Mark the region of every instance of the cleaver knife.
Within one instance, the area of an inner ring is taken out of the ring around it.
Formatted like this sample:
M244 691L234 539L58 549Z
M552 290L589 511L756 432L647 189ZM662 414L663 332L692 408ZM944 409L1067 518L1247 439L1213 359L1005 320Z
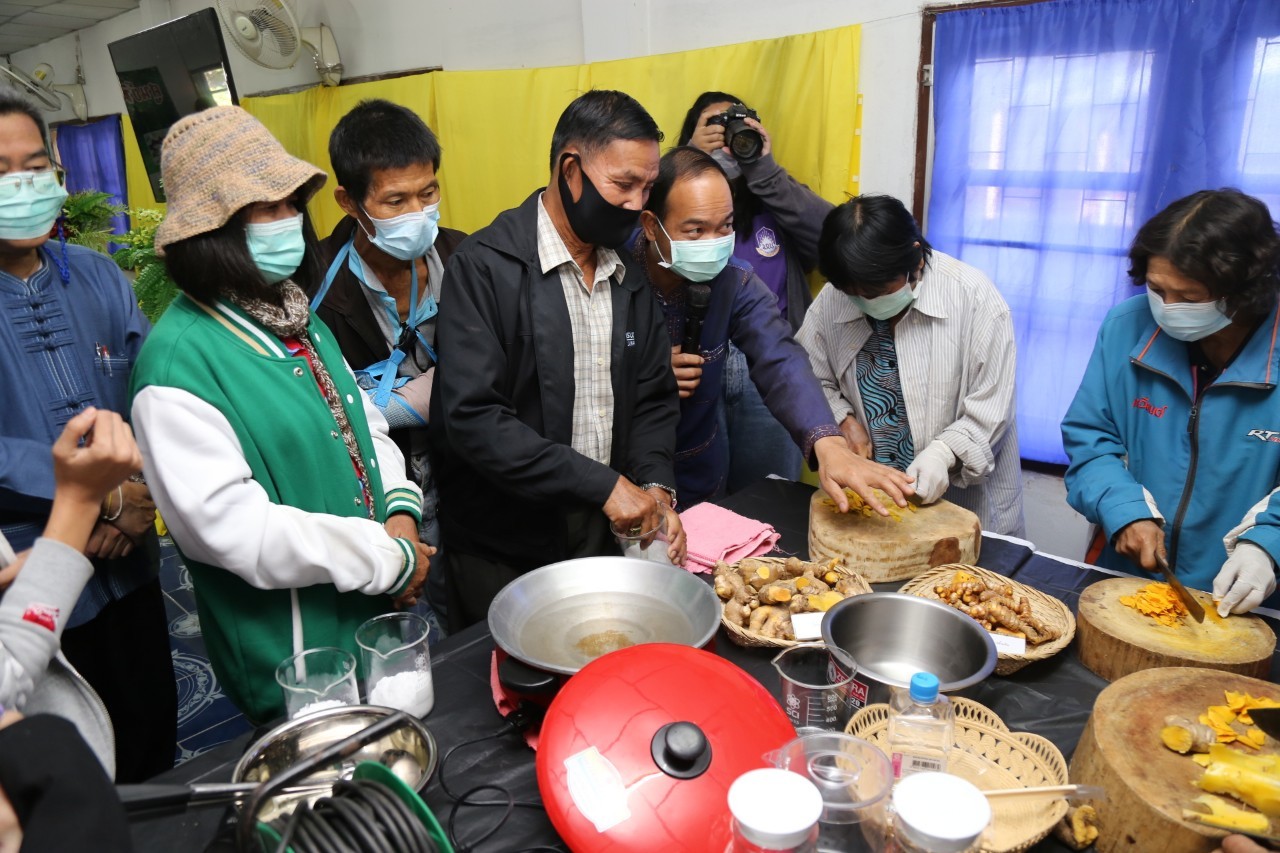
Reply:
M1280 708L1255 708L1248 712L1250 717L1263 732L1273 738L1280 740Z
M1169 584L1196 622L1201 623L1205 620L1205 612L1202 606L1176 577L1170 568L1166 558L1163 554L1157 553L1156 557L1157 565Z

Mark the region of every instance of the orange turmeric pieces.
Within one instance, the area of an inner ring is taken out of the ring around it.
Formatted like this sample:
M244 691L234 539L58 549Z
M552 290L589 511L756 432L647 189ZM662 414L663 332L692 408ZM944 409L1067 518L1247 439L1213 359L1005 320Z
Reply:
M1188 615L1187 609L1170 586L1166 583L1151 583L1144 586L1133 595L1120 597L1121 604L1133 608L1142 614L1150 617L1160 624L1172 628L1182 627L1184 617Z

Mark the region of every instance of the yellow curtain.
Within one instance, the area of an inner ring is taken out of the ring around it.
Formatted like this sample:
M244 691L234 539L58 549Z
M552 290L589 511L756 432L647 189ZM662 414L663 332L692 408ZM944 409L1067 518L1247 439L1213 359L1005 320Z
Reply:
M499 71L437 72L334 88L316 87L299 93L243 99L243 107L264 122L290 152L331 172L327 152L327 138L341 116L363 98L385 98L416 110L438 135L445 150L441 172L443 224L469 232L480 228L548 181L550 140L557 117L572 99L591 88L615 88L628 92L644 104L666 134L665 146L675 144L686 110L701 91L719 89L738 95L758 111L773 139L777 157L793 175L833 202L857 191L860 152L858 90L860 27L852 26L822 32L677 53L577 66ZM126 164L131 205L155 207L131 129L125 116ZM333 177L310 207L319 235L327 234L342 216L332 196Z

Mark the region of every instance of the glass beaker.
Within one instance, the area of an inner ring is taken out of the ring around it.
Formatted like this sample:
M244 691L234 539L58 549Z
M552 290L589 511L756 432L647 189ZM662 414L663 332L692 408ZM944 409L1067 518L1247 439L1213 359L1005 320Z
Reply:
M420 718L425 717L434 707L434 693L428 639L429 626L425 619L415 613L404 612L381 615L366 621L355 631L355 639L361 650L362 663L366 674L368 703L401 710Z
M650 561L670 565L671 561L668 552L669 542L664 514L660 519L657 527L646 532L636 527L626 531L620 531L612 522L610 528L620 546L625 557Z
M891 762L879 749L869 742L841 732L823 732L799 737L763 757L774 766L806 776L821 793L824 805L820 824L819 851L836 850L860 853L881 850L888 830L888 813L889 797L894 782Z
M277 668L275 676L283 692L287 716L293 718L329 708L360 703L356 676L356 660L352 654L344 650L331 647L321 647L303 651L283 661Z
M851 689L858 669L853 658L842 649L819 642L799 644L783 650L771 660L781 677L783 707L799 735L842 729L855 711L863 706L866 697Z

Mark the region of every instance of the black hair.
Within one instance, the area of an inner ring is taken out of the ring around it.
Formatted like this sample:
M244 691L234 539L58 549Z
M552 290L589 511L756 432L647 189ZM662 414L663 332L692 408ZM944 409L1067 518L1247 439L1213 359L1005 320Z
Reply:
M685 116L677 144L681 146L688 145L696 129L698 121L703 111L712 104L721 103L745 103L734 95L720 91L706 91L697 97Z
M218 229L180 240L165 247L164 261L171 276L180 289L196 300L209 303L218 298L240 297L259 300L278 305L282 300L279 284L270 284L262 275L249 252L244 218L245 208ZM324 275L319 244L309 214L299 200L298 207L303 216L303 232L306 249L301 265L290 279L310 295L317 290Z
M924 238L914 218L899 200L891 196L873 194L857 196L833 209L824 220L818 245L818 266L823 276L842 292L871 299L883 293L886 286L906 275L910 279L922 261L929 262L933 249Z
M762 202L749 188L744 175L740 175L730 181L734 200L735 230L739 241L749 240L753 221L765 208ZM706 91L697 97L686 114L680 133L678 144L682 146L688 145L696 129L698 121L703 111L712 104L729 102L746 104L739 97L722 91Z
M1275 305L1280 286L1280 235L1268 209L1263 202L1236 189L1203 190L1175 201L1143 225L1135 237L1129 252L1130 267L1128 273L1135 285L1145 285L1149 262L1153 256L1164 257L1183 275L1205 286L1215 298L1224 300L1227 316L1253 318L1267 314Z
M619 91L593 89L576 98L561 114L554 131L551 144L550 169L555 174L563 151L570 145L576 144L584 155L593 155L616 140L649 140L660 143L664 136L654 120L641 104L631 96Z
M677 181L684 179L692 179L704 173L713 172L718 173L727 180L722 168L714 159L698 148L691 146L679 146L668 151L660 158L658 176L651 190L644 209L654 213L660 220L665 218L667 211L667 200Z
M13 92L0 89L0 116L20 114L28 117L34 122L45 145L46 152L49 152L47 125L40 111L28 100Z
M405 107L382 99L369 99L360 102L339 120L329 139L329 156L338 184L359 204L365 200L374 172L386 169L398 169L430 162L437 172L441 166L442 148L436 136L417 114Z

